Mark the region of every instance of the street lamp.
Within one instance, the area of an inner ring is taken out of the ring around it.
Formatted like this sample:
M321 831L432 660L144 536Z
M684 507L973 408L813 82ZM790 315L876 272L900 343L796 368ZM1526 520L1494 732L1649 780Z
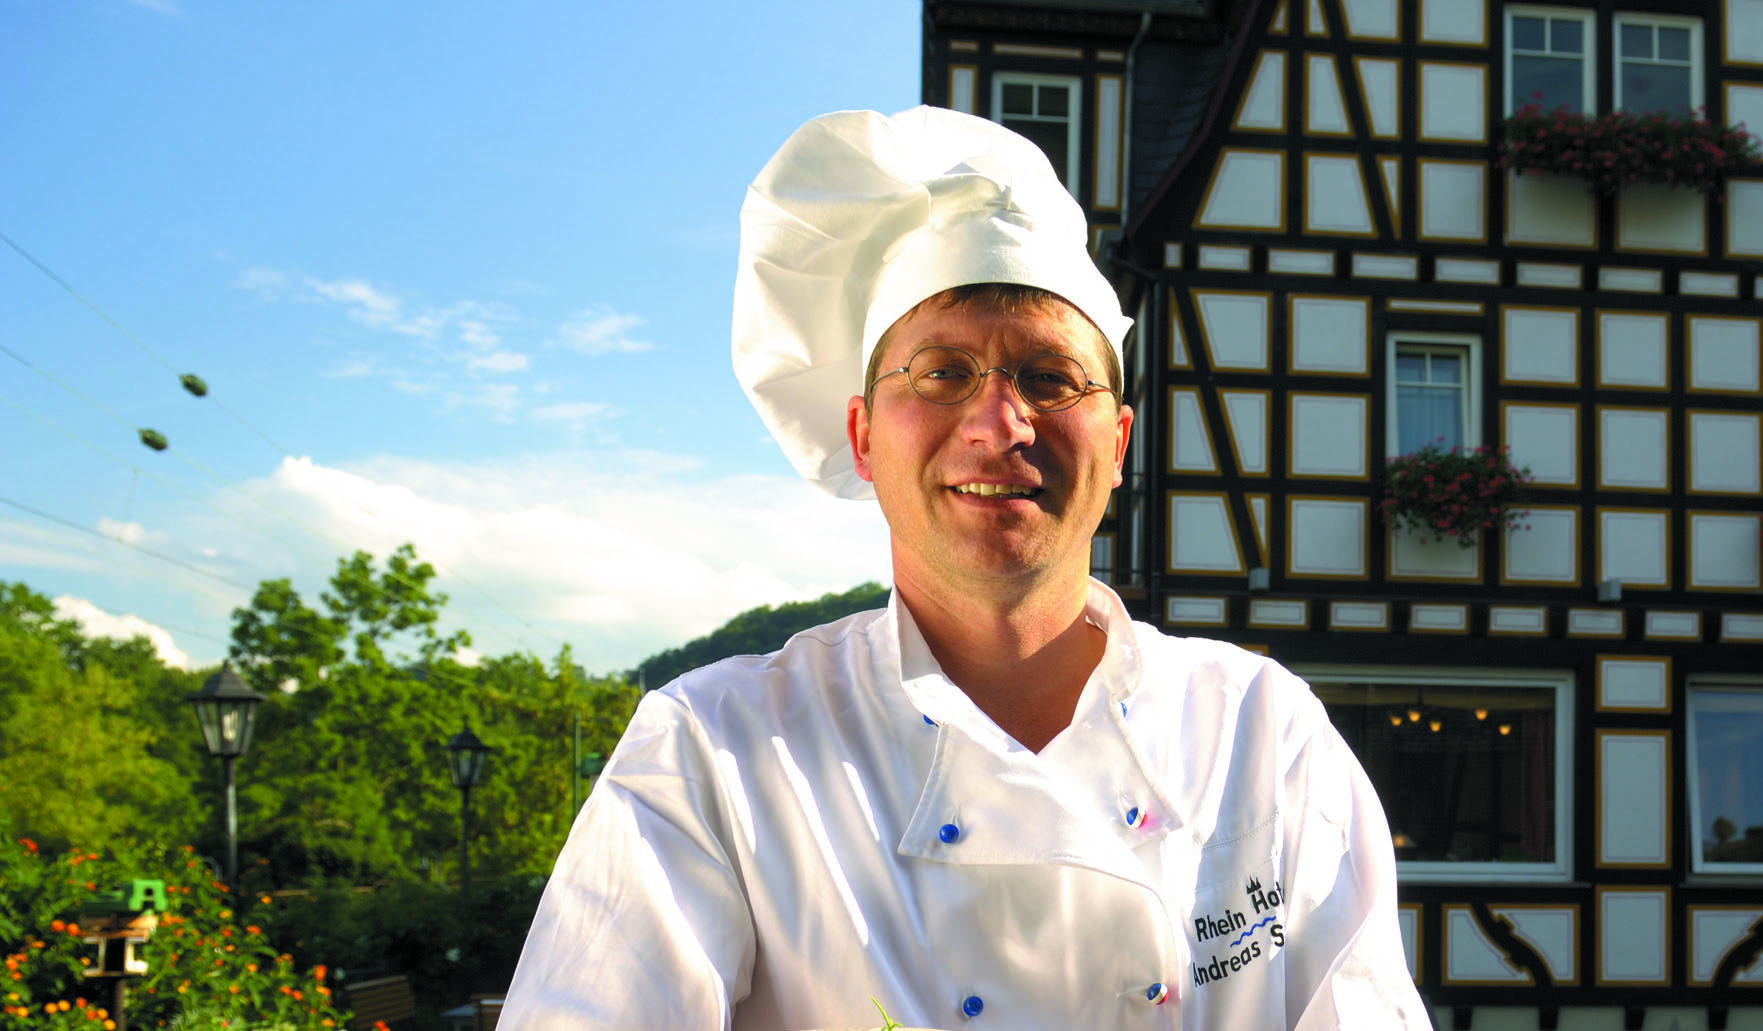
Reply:
M462 724L462 730L445 744L453 784L461 791L462 798L460 847L461 851L462 904L469 910L470 901L469 877L470 871L469 842L470 790L481 782L485 758L494 748L486 745L474 735L466 724Z
M237 891L237 831L234 762L248 750L251 741L256 707L266 699L249 688L226 661L219 672L208 678L202 689L186 695L186 701L194 706L208 752L223 761L226 799L227 883L229 890Z

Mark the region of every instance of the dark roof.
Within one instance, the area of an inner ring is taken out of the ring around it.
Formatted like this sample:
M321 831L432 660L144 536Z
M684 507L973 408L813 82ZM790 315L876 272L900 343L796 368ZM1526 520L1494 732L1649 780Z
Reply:
M1148 39L1180 39L1217 36L1217 27L1214 15L1216 0L1142 0L1138 2L1108 0L925 0L926 18L941 30L995 30L1063 36L1116 36L1128 41L1140 32L1145 14L1154 16Z
M1263 0L1221 0L1226 4L1228 27L1221 37L1207 46L1177 47L1160 62L1144 56L1149 44L1142 48L1135 76L1130 212L1126 233L1129 246L1165 200L1208 134L1219 132L1219 119L1230 115L1222 110L1230 80L1236 76L1250 27L1256 24Z
M1228 42L1155 42L1147 40L1138 50L1135 61L1129 210L1137 213L1199 131L1230 57Z

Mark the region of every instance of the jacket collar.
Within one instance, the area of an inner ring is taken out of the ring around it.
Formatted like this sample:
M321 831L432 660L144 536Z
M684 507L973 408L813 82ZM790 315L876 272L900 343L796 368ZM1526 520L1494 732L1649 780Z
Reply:
M919 802L898 845L899 854L948 863L1028 864L1053 862L1081 866L1144 883L1144 866L1132 853L1158 841L1180 823L1150 773L1130 727L1132 706L1144 673L1142 651L1122 602L1105 586L1091 579L1084 615L1108 635L1103 657L1085 685L1070 725L1037 756L1009 737L943 673L897 593L890 599L887 624L896 645L900 682L910 703L937 728L937 743ZM944 825L953 824L960 830L954 842L943 841ZM1136 805L1146 817L1135 827L1127 816Z

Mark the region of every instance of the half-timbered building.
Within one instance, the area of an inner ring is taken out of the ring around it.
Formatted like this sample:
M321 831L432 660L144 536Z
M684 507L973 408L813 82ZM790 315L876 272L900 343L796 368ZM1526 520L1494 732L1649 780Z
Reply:
M1715 123L1763 125L1763 0L1175 0L1171 2L924 0L924 100L994 118L1039 141L1091 218L1096 254L1139 322L1127 359L1127 398L1138 413L1127 476L1094 543L1094 566L1140 617L1174 632L1225 638L1268 653L1307 677L1378 786L1395 836L1409 967L1442 1028L1763 1028L1763 876L1763 304L1763 177L1724 179L1709 192L1636 181L1604 194L1572 176L1516 175L1499 161L1503 120L1527 102L1585 112L1704 109ZM1429 445L1506 454L1531 475L1522 521L1456 541L1393 528L1381 513L1390 458Z

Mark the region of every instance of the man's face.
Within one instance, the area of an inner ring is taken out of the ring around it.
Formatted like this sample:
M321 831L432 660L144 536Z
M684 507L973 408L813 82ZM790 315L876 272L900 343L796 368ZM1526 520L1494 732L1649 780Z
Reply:
M1060 412L1043 412L1023 401L1005 374L984 375L974 395L955 405L936 405L916 395L903 373L878 380L869 406L858 396L848 402L847 424L858 474L873 485L890 528L897 577L924 577L957 585L1032 583L1056 576L1084 577L1088 569L1091 537L1105 509L1110 490L1118 484L1133 412L1099 388ZM981 301L950 308L933 299L895 324L885 339L881 372L904 366L924 346L948 346L968 351L984 370L1000 366L1013 372L1025 359L1049 349L1078 359L1093 380L1102 376L1105 338L1081 313L1055 298L1046 305L1011 316Z

